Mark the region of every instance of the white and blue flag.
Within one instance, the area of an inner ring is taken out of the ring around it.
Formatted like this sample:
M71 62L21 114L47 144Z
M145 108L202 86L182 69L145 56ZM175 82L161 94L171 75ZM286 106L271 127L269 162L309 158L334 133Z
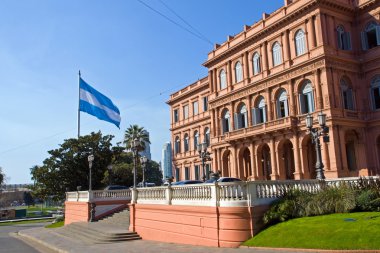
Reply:
M120 123L121 119L119 110L113 103L110 99L101 93L96 90L88 84L81 78L79 78L80 97L79 104L79 110L85 112L94 116L101 120L103 120L115 124L119 128Z

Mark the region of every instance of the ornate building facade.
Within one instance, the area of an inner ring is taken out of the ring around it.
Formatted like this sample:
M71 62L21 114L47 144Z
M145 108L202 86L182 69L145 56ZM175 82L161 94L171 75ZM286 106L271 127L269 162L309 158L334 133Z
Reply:
M250 26L245 26L242 32L234 36L228 36L227 41L220 45L215 45L214 50L210 52L204 65L208 70L208 76L171 95L168 103L171 108L171 125L174 174L177 180L202 178L203 173L220 170L223 176L238 177L245 180L267 180L315 178L315 150L305 124L305 117L310 114L317 118L317 113L326 113L330 140L321 144L325 175L329 178L380 174L380 0L285 0L284 6L270 14L264 13L261 20ZM195 146L203 141L207 142L212 158L204 172Z

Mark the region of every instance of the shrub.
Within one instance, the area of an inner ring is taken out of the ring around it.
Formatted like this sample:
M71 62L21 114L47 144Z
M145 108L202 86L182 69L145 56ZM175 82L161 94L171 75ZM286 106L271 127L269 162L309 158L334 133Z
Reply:
M359 192L359 193L356 200L357 210L362 211L379 211L380 207L380 193L377 191L373 189L369 189Z

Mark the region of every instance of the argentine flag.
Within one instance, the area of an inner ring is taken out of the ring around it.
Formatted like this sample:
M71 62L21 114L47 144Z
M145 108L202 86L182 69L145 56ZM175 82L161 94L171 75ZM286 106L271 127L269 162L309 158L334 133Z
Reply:
M80 97L79 100L79 110L85 112L94 116L101 120L103 120L115 124L119 128L120 123L121 119L119 110L108 97L105 96L101 93L96 90L88 84L81 78L79 78Z

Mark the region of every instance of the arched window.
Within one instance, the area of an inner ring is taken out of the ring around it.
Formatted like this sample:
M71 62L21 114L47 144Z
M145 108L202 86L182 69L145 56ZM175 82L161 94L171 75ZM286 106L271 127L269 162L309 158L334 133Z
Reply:
M200 132L196 131L194 133L194 150L197 150L197 147L199 143L199 133Z
M298 56L303 54L306 53L306 47L305 34L303 30L298 30L295 35L295 39L296 55Z
M184 152L190 151L189 150L189 138L188 134L185 134L184 139Z
M379 75L375 77L374 77L371 82L371 95L372 107L375 111L376 110L380 109L380 75Z
M226 110L222 115L221 125L222 127L222 132L223 134L230 131L230 114L228 110Z
M255 108L252 109L252 120L253 125L264 123L267 121L266 111L266 107L265 100L261 95L256 104L257 104Z
M239 106L238 111L239 112L235 113L234 124L235 122L235 129L239 129L248 127L248 120L247 109L245 105L246 104L243 104Z
M208 147L210 144L210 132L209 128L206 128L204 132L205 140L205 141Z
M239 60L235 65L235 79L236 83L241 82L243 79L243 73L242 66Z
M287 94L286 90L282 89L279 93L276 100L277 112L277 117L280 118L287 117L288 115L288 103Z
M337 38L338 48L342 50L351 50L351 39L350 32L346 32L343 26L339 25L341 26L338 26L336 30L337 30Z
M175 154L181 153L180 152L180 138L177 136L175 140Z
M221 70L219 75L220 83L220 88L221 90L226 88L227 86L226 74L224 70Z
M261 72L260 63L260 56L257 52L255 53L254 53L252 61L253 63L253 74L255 75Z
M302 115L303 114L309 113L314 111L314 101L313 90L312 85L310 80L306 80L303 85L299 94L300 111Z
M341 79L340 84L342 95L343 105L344 109L350 110L354 110L354 106L353 93L352 89L348 84L345 79Z
M365 50L367 50L380 45L380 27L377 23L373 22L371 22L366 26L365 31L361 32L362 49Z
M272 49L273 59L273 66L276 66L282 63L282 59L281 48L280 44L277 42L276 41L273 45Z

